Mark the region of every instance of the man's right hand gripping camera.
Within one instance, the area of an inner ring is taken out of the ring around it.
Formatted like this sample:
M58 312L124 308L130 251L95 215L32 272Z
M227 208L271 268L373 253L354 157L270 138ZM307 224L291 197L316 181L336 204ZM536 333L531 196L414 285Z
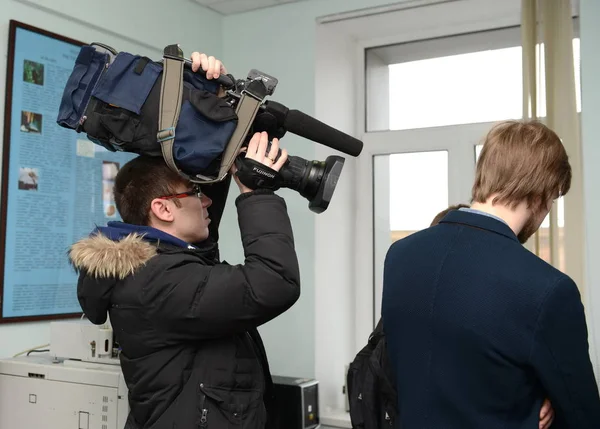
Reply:
M146 57L118 51L99 43L94 43L82 47L63 93L57 123L61 126L85 133L91 141L111 151L122 151L154 156L163 156L169 167L194 183L207 184L223 181L235 161L238 169L247 167L240 152L255 132L267 131L270 139L282 137L288 131L355 157L359 155L363 146L362 142L323 123L297 110L290 110L278 102L264 100L273 94L278 82L276 78L252 69L245 80L236 80L232 75L223 75L217 80L208 80L202 72L192 73L190 61L185 59L179 45L170 45L165 48L162 61L154 61ZM263 185L274 190L283 187L295 190L309 201L309 209L319 214L328 208L344 164L344 157L330 156L324 161L311 161L291 155L279 173L265 169L245 175L246 185ZM219 94L221 88L225 89L225 94ZM269 180L274 173L274 180Z

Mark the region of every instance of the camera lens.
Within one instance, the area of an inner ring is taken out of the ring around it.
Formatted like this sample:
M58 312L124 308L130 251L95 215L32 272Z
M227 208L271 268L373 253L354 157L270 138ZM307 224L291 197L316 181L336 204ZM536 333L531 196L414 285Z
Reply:
M288 160L280 171L283 181L282 186L296 191L309 201L309 209L316 213L321 213L326 210L330 202L344 165L344 158L337 156L330 156L324 161L309 161L303 158L296 156L288 156Z

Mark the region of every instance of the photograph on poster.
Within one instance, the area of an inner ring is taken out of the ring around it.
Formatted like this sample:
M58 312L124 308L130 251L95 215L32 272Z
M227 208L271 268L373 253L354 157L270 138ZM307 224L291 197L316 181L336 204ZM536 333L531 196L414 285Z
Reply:
M26 111L21 111L21 124L20 131L23 132L37 133L41 133L42 127L42 114Z
M39 169L27 167L21 167L19 170L18 189L23 190L38 190L39 173L38 170Z
M37 62L28 60L24 60L23 69L23 81L29 83L40 85L44 85L44 64Z

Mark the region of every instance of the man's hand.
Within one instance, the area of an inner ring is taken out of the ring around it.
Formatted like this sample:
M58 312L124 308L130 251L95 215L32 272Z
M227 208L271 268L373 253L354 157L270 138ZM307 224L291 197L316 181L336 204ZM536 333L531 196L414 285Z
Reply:
M203 53L195 52L191 54L192 66L192 71L197 72L201 67L206 73L207 80L216 79L222 74L227 74L227 70L221 61L212 56L208 56ZM223 87L220 87L219 91L217 96L223 97L226 93Z
M216 79L222 74L227 74L227 71L221 61L212 56L208 56L203 53L195 52L191 54L192 66L192 71L197 72L201 67L206 73L206 78L210 80L211 79Z
M286 149L282 149L280 157L277 159L279 151L279 143L278 139L273 139L268 155L266 151L268 144L268 135L265 131L261 133L255 133L250 141L246 150L246 158L251 159L264 165L276 171L279 171L287 161L288 155ZM252 192L252 190L241 183L236 175L237 169L234 164L231 169L231 173L232 173L241 193Z
M550 400L546 399L543 404L540 412L540 416L539 429L548 429L551 425L554 419L554 411L551 404Z

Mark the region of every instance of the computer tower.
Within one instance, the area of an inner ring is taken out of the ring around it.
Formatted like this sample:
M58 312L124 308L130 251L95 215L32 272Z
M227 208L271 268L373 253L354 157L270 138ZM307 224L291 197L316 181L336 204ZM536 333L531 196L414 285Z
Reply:
M318 382L312 379L300 378L277 376L273 376L274 387L277 403L277 412L280 423L278 427L288 429L314 429L320 426L319 420L318 395Z

